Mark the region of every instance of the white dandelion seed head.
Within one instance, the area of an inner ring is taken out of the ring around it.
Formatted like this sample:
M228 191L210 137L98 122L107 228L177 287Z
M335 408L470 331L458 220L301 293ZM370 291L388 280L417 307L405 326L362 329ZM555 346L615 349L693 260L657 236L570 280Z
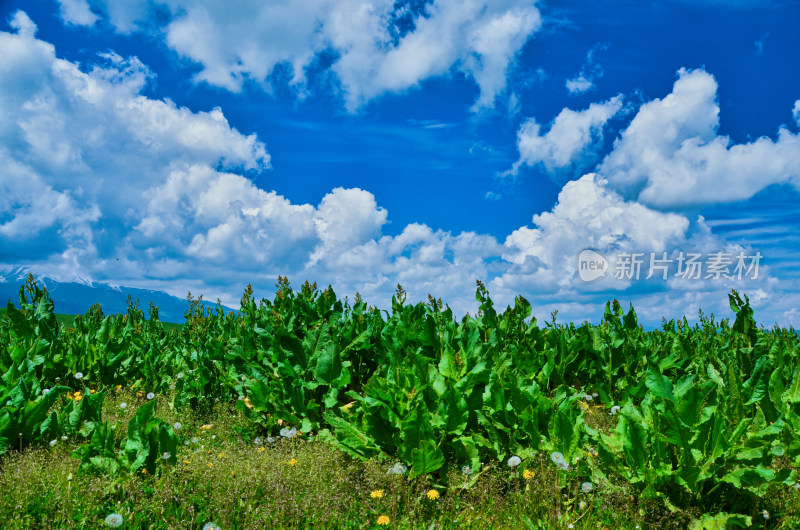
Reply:
M461 470L464 475L469 475L472 473L472 469L467 465L466 465L462 467Z
M112 527L119 527L123 524L124 520L121 515L116 513L112 513L105 518L105 522L107 526Z
M169 387L170 390L174 390L176 388L175 384L170 384Z
M558 464L564 462L564 458L562 453L558 452L553 452L551 455L551 459L554 463Z
M49 442L50 447L51 446L53 446L57 443L57 439L54 439Z
M582 483L581 488L582 492L587 493L589 493L593 491L593 484L589 482L586 482Z
M202 528L202 530L221 530L221 528L213 523L214 522L207 522Z
M274 443L276 440L276 438L271 436L267 436L267 439L266 439L268 443Z
M765 520L771 519L770 518L770 514L766 509L762 511L762 515Z
M171 453L169 452L165 452L162 454L162 458L165 460L167 460L171 457Z
M580 510L585 510L587 507L588 506L586 502L584 501L580 501L578 506Z
M69 438L65 435L64 435L60 437L62 441L67 441L68 439Z
M148 400L152 400L155 396L155 394L151 392L146 395L146 396Z
M513 456L508 459L507 464L508 466L513 468L517 466L521 463L521 459L517 456Z
M178 379L182 379L184 376L183 372L181 372L176 375L177 380Z
M593 400L593 396L589 394L584 394L584 398L588 401L592 401Z
M616 415L616 414L621 408L620 406L614 405L616 406L612 406L611 411L609 414L612 415Z
M50 391L50 389L48 388L46 388L42 390L42 395L47 395Z
M177 430L178 430L182 428L182 424L180 422L176 422L173 426L174 429Z
M212 435L211 438L212 440L216 439L216 435Z
M124 409L127 407L127 403L124 402L119 405L119 408Z
M262 445L263 443L263 441L261 437L256 437L254 441L255 445Z
M79 380L83 378L84 376L84 374L80 372L77 372L74 377Z
M197 444L198 442L199 441L197 437L193 437L191 440L192 443Z
M397 463L386 472L389 474L393 474L402 475L406 473L407 469L405 466L400 463Z

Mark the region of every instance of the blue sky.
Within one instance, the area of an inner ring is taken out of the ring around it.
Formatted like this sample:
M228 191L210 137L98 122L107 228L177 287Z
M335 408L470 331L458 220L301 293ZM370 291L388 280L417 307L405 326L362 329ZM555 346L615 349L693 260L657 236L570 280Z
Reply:
M189 291L235 307L245 285L251 282L258 296L271 296L279 273L298 285L308 278L351 298L358 290L367 301L386 308L398 281L416 302L433 293L460 313L475 310L475 279L482 280L501 307L522 293L542 319L558 308L560 321L599 321L606 299L633 303L645 324L658 325L663 317L696 319L698 310L730 317L727 295L733 287L751 297L759 322L800 325L799 237L800 129L800 4L781 0L701 1L379 1L215 2L208 0L81 0L7 1L0 3L0 251L0 271L21 265L58 279L82 278L163 290L182 297ZM587 280L585 249L605 259L605 275ZM701 267L698 279L676 267L692 253ZM670 259L667 272L646 277L655 258ZM639 277L625 263L639 255L643 261ZM751 266L748 275L736 270L737 263Z

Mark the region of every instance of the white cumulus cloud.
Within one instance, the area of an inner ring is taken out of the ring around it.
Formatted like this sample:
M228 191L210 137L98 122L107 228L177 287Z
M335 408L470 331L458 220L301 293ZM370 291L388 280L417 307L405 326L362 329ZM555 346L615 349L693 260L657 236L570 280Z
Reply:
M586 109L580 111L564 108L556 117L546 133L542 133L540 124L533 118L526 120L520 127L517 134L517 146L521 157L512 170L516 172L521 164L533 165L540 164L551 174L557 173L565 169L573 168L584 169L594 154L593 146L602 140L602 130L605 124L622 109L622 96L617 96L602 103L593 103Z
M99 17L91 11L89 4L86 0L57 0L60 8L60 15L63 21L71 25L92 26L97 21Z
M663 208L720 203L747 199L768 186L782 183L791 184L800 190L800 135L792 133L784 127L779 128L776 141L764 136L748 143L732 144L730 137L718 135L719 117L716 79L704 70L680 69L672 93L661 99L656 99L641 106L637 114L615 142L614 148L597 169L612 186L648 205Z
M271 89L276 71L288 72L289 83L302 95L306 93L307 70L326 52L334 58L331 68L339 80L347 108L354 112L370 100L387 92L401 92L414 87L429 78L461 71L474 80L480 90L474 111L493 106L496 97L505 90L507 72L525 43L542 25L541 17L533 2L521 0L505 0L501 2L438 0L414 9L408 4L385 0L303 0L292 2L260 2L253 0L233 4L204 0L157 0L151 3L103 0L95 2L106 14L111 24L124 34L139 29L162 35L167 45L181 56L202 66L195 80L239 92L245 82L251 81ZM169 20L160 28L157 23L167 12Z

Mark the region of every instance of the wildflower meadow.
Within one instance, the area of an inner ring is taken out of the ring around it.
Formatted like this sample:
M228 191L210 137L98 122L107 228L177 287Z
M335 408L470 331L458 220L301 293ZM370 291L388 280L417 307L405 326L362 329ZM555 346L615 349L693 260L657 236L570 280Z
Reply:
M275 299L256 301L248 285L237 313L208 307L190 298L184 326L165 328L152 305L147 314L131 300L126 314L105 315L97 305L68 325L57 320L50 295L29 276L16 304L9 302L0 322L0 516L7 528L187 528L207 530L241 528L693 528L800 528L800 339L793 329L758 327L747 298L734 291L729 298L734 321L704 316L692 327L686 319L664 321L661 330L644 331L634 311L609 301L599 324L538 323L524 297L498 313L485 287L478 281L479 314L458 320L442 301L430 296L427 303L409 304L400 285L388 311L369 306L358 295L352 302L307 282L297 292L280 276Z

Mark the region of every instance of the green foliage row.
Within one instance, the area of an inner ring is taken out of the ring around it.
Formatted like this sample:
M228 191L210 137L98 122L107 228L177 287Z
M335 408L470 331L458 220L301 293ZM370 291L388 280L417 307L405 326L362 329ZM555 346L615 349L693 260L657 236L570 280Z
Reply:
M484 462L518 457L525 461L541 453L553 455L552 464L592 482L626 481L644 498L660 498L669 506L701 505L710 511L732 487L758 496L769 484L796 485L800 454L800 342L794 330L757 328L750 302L734 291L729 297L734 323L704 317L693 327L685 320L665 322L660 330L643 331L632 306L626 314L615 300L607 305L600 325L560 325L553 320L540 327L523 297L499 314L484 286L478 281L479 314L456 320L450 308L431 296L427 304L409 305L399 285L389 313L367 305L363 300L339 300L330 287L321 291L307 281L297 293L280 277L275 299L256 302L248 285L238 314L207 308L192 298L183 329L166 330L151 305L148 320L133 302L125 315L103 315L98 306L75 318L73 332L58 324L50 296L31 279L20 291L20 308L9 303L0 327L0 453L66 435L84 437L87 444L75 453L86 471L114 474L145 469L152 474L176 459L182 440L170 426L152 416L152 401L141 407L127 427L127 438L117 447L116 427L100 421L104 391L118 384L158 395L174 390L171 407L201 409L212 400L238 400L236 405L264 435L275 435L282 424L328 441L357 458L386 457L404 463L411 478L429 474L447 488L447 468L467 466L478 473Z

